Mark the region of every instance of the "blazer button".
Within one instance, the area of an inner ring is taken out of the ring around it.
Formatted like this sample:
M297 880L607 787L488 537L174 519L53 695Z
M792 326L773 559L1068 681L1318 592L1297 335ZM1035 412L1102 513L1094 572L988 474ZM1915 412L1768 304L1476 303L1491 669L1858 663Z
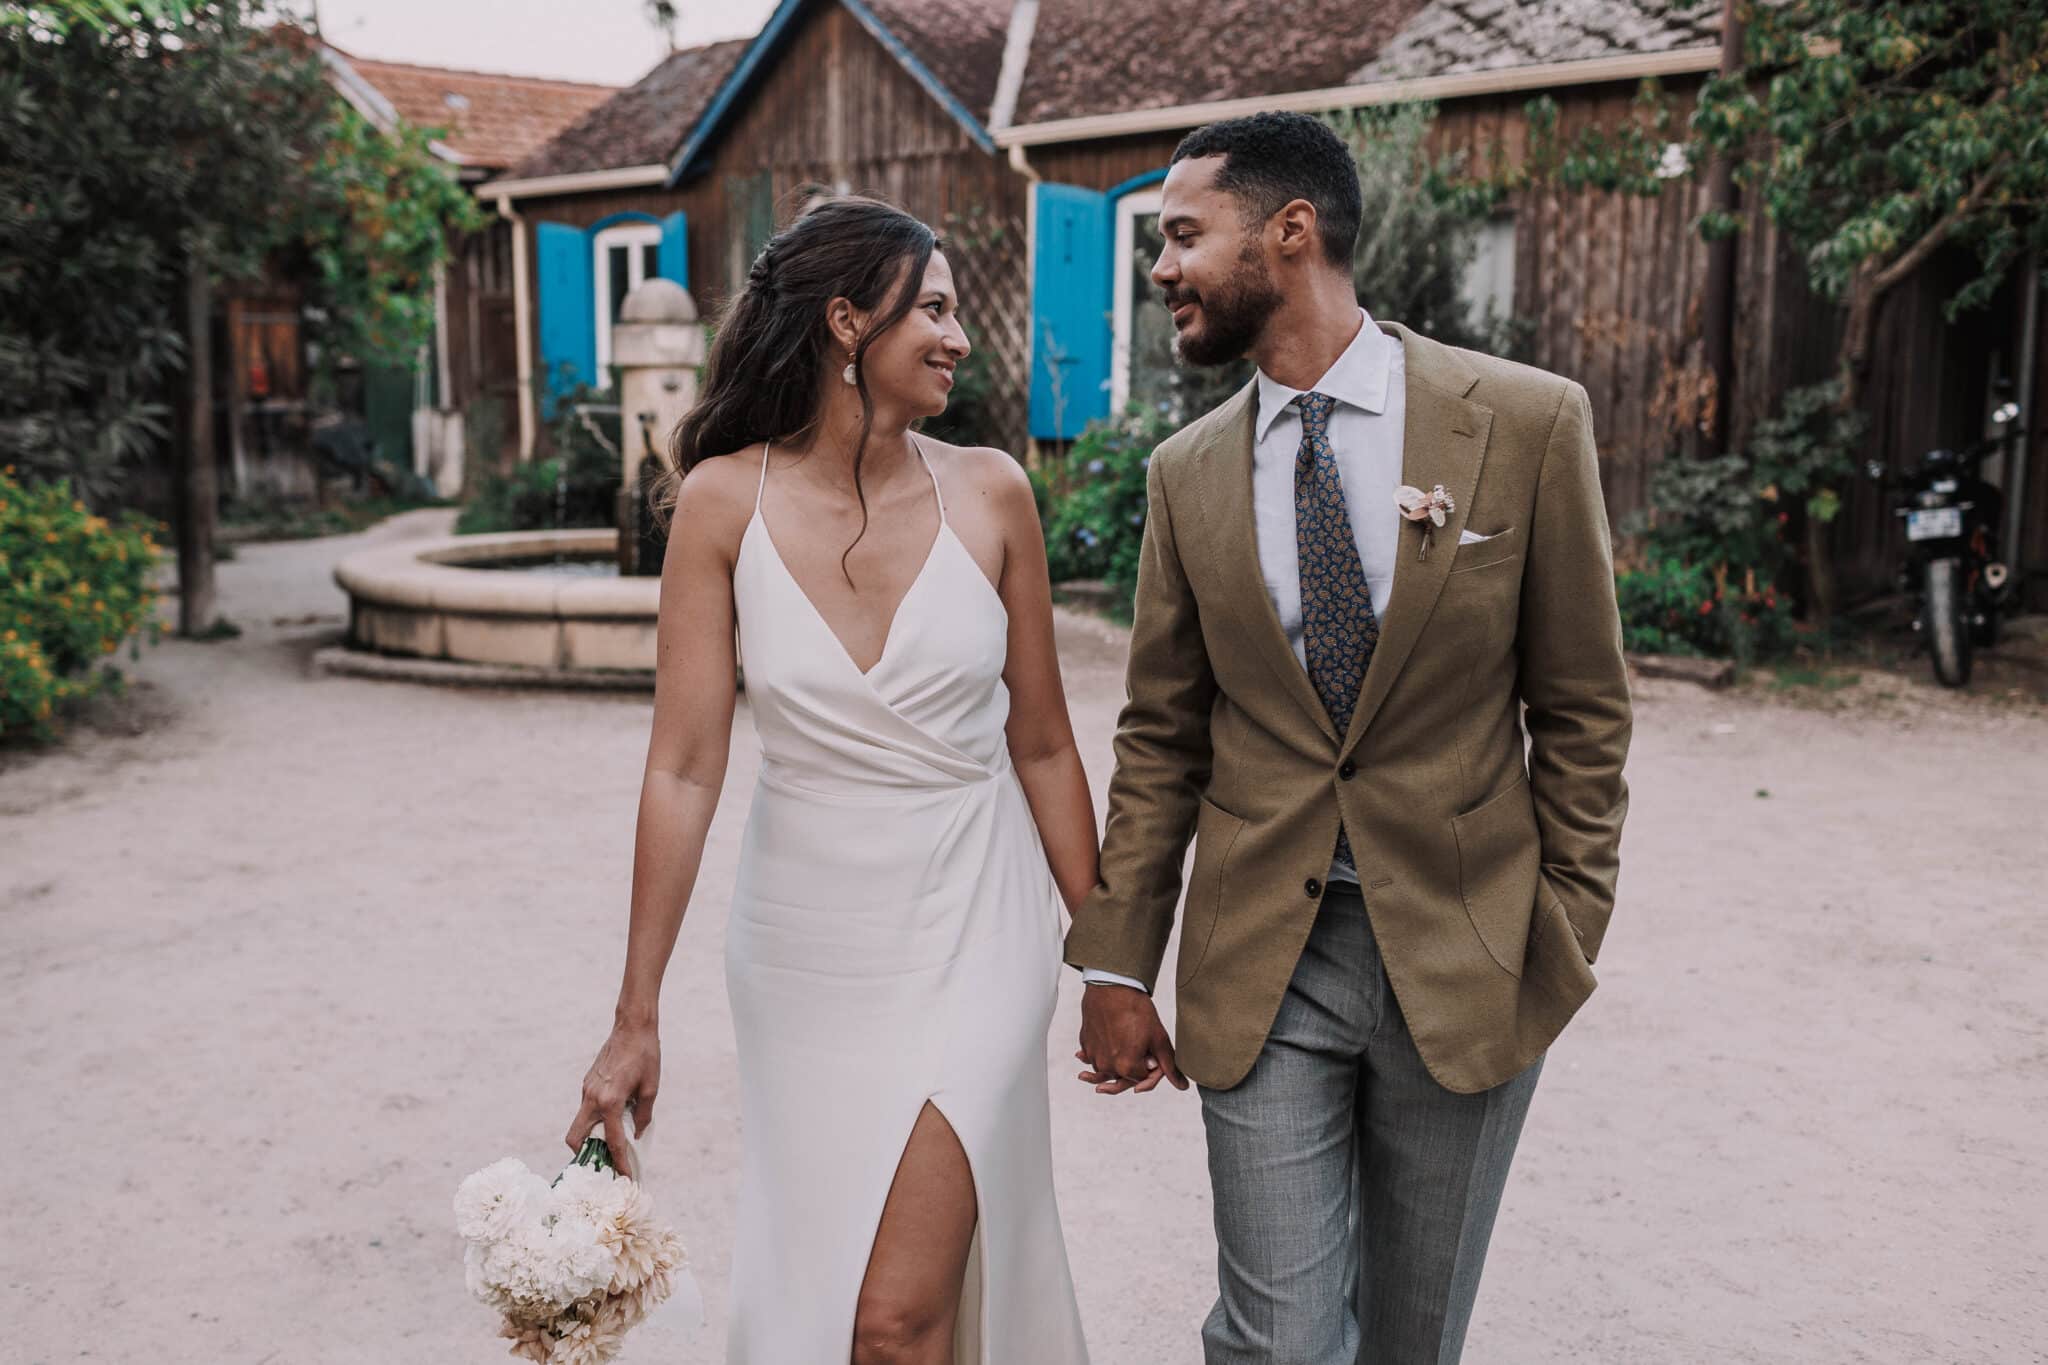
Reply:
M1319 897L1322 887L1318 879L1311 877L1305 881L1304 886L1305 893L1311 898Z
M1356 766L1354 762L1348 760L1341 765L1338 774L1341 780L1349 781L1356 775Z

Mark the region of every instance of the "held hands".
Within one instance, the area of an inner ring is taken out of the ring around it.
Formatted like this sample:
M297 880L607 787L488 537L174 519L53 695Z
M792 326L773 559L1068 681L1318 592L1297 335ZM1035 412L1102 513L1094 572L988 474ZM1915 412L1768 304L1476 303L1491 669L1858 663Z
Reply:
M1074 1056L1088 1066L1078 1077L1102 1094L1145 1093L1155 1088L1163 1078L1184 1091L1189 1084L1177 1068L1172 1043L1150 996L1127 986L1099 983L1084 988L1080 1047Z
M629 1137L645 1134L651 1127L660 1071L660 1047L655 1025L618 1023L602 1047L583 1080L581 1104L564 1141L575 1152L599 1122L603 1123L605 1140L614 1154L630 1153ZM634 1116L634 1128L629 1134L624 1117L629 1110Z

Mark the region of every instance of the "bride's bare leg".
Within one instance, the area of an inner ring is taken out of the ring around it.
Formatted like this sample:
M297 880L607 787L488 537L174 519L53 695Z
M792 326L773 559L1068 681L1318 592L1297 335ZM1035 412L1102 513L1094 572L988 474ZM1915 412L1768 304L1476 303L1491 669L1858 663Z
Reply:
M952 1365L952 1347L965 1270L978 1213L969 1160L948 1121L927 1102L912 1129L885 1205L858 1300L852 1355L853 1365Z

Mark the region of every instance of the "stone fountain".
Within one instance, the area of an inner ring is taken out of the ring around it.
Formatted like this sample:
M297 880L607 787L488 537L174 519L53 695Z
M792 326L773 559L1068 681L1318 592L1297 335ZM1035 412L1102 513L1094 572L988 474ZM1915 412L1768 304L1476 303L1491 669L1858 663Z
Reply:
M660 563L665 540L648 511L646 491L659 466L659 445L696 399L705 350L704 328L688 291L659 277L637 286L624 302L611 339L621 398L620 479L616 527L441 537L363 551L341 562L334 576L351 601L348 645L355 650L444 662L460 677L459 665L488 666L493 681L650 680L654 668Z

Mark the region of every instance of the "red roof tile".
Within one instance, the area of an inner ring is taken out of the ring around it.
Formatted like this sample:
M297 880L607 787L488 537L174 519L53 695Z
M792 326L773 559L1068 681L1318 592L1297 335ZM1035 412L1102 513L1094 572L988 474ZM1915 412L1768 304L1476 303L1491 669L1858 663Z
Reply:
M402 119L418 127L444 130L439 139L471 165L499 171L534 153L564 127L614 95L617 87L540 78L454 70L346 56L347 63L392 105Z
M1013 0L868 0L868 9L900 39L907 51L985 127L988 121L1000 74Z
M591 109L514 167L513 175L522 179L666 163L695 125L752 40L746 39L712 44L674 52L638 82Z
M1013 125L1345 85L1428 0L1208 0L1197 6L1181 0L1042 0Z
M1660 52L1717 44L1720 34L1721 0L1431 0L1354 79L1360 83L1587 60L1627 54Z

